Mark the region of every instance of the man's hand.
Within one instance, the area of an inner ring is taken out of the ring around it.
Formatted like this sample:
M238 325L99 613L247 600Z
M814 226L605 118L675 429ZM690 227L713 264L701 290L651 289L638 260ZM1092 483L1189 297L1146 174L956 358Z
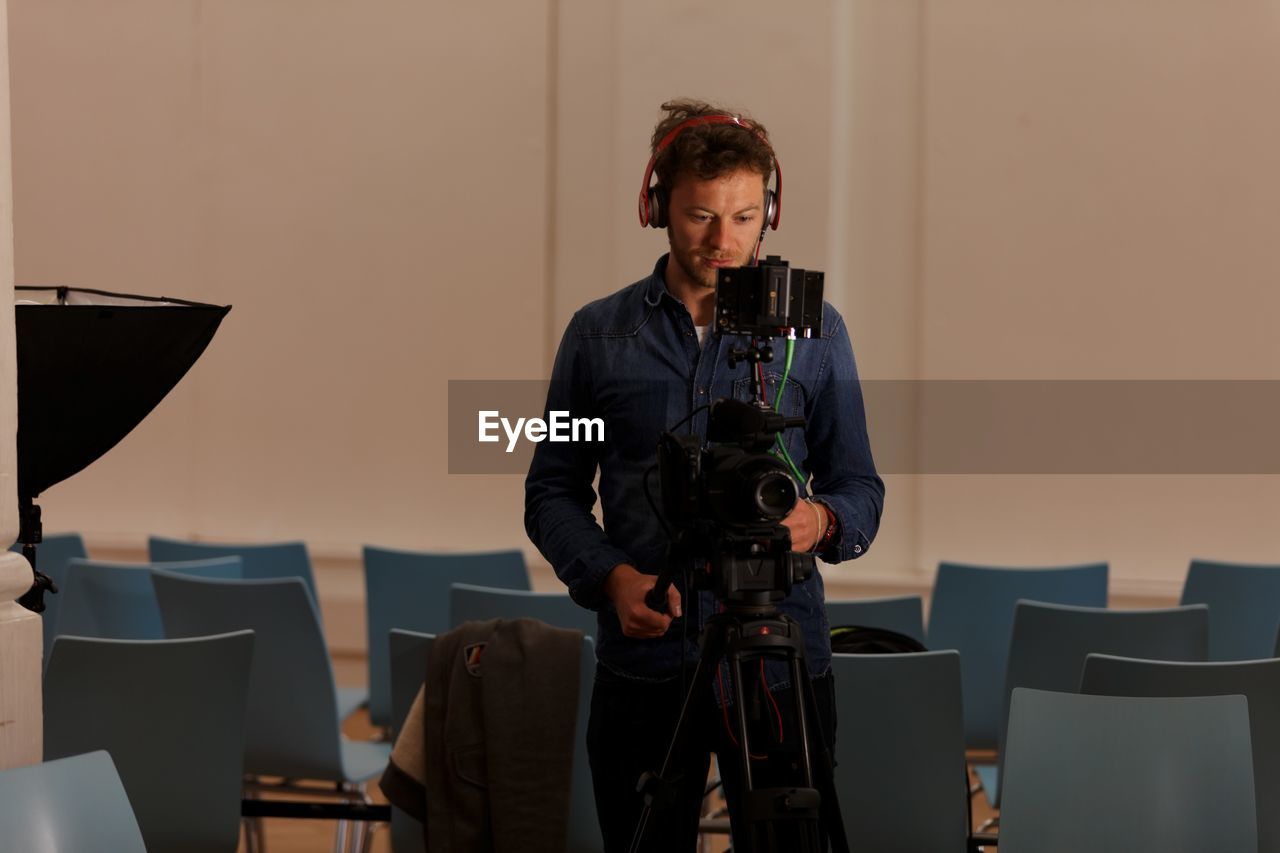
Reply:
M635 638L657 638L665 634L673 618L681 615L681 596L673 584L667 592L667 613L659 613L648 607L644 600L645 596L656 584L656 577L639 572L635 567L624 563L617 566L610 572L605 581L605 592L615 605L624 635Z
M801 499L781 523L790 530L793 551L802 552L811 551L825 532L827 523L827 515L822 506Z

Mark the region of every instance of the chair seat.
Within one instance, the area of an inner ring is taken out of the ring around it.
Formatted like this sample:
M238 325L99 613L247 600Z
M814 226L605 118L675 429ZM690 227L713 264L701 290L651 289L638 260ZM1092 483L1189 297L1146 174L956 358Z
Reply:
M385 770L390 757L392 744L388 742L357 740L353 740L344 738L341 745L341 756L344 771L348 782L359 782L372 778Z
M988 804L994 808L996 804L996 793L999 789L999 769L997 765L991 764L979 764L973 766L974 772L980 781Z
M369 697L369 692L366 686L357 687L336 687L338 720L344 720L361 707L367 704Z

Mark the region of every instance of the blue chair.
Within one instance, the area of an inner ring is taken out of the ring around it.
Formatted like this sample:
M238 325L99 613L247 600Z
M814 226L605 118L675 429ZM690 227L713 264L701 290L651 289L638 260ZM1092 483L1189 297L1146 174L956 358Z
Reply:
M1257 807L1259 852L1280 853L1280 812L1272 807L1280 798L1280 659L1273 658L1247 661L1175 662L1144 660L1091 653L1086 659L1080 693L1116 696L1201 696L1242 695L1247 698ZM1204 784L1213 785L1213 781L1206 779Z
M506 619L533 618L553 626L578 630L586 636L593 636L596 629L596 614L575 603L567 593L544 593L521 590L500 589L457 583L451 586L449 593L449 627L457 627L465 622L498 618Z
M833 654L832 666L839 733L835 746L835 782L850 848L881 853L967 853L969 840L969 810L962 709L960 653L950 650L918 653L871 655Z
M43 637L43 659L46 666L56 629L56 623L63 599L62 592L65 586L67 564L74 558L84 558L88 557L82 536L78 533L45 534L43 540L37 547L36 557L39 570L52 579L60 592L55 594L46 594L44 598L46 610L42 613ZM22 551L21 543L15 543L9 550L18 553Z
M1107 564L1101 563L1049 569L999 568L943 562L939 566L933 589L926 645L932 650L955 649L960 652L967 748L993 750L999 742L1004 700L1004 684L1015 604L1021 599L1084 606L1104 607L1107 603Z
M204 577L242 578L242 565L238 556L214 559L177 563L141 564L116 563L78 559L69 560L62 603L55 628L56 634L113 639L165 639L164 631L150 573L153 568Z
M572 773L567 853L598 853L603 847L596 811L585 739L596 665L593 636L596 626L595 613L579 606L565 593L541 593L522 590L493 588L455 582L450 588L449 601L450 628L475 620L532 618L556 627L580 631L585 636L579 672L578 722Z
M248 579L271 579L291 577L301 578L313 601L319 602L312 565L305 543L299 541L276 543L232 544L186 541L154 536L148 537L148 557L151 562L185 562L238 556L243 562L243 578Z
M1078 691L1086 658L1091 652L1165 661L1204 661L1208 655L1208 608L1202 605L1163 609L1137 610L1114 610L1019 602L1015 610L1005 689L1005 720L1013 691L1018 688L1071 692ZM1002 730L999 758L1001 768L1004 764L1004 734ZM996 802L1000 801L1003 786L996 780ZM984 778L984 786L990 794L991 787Z
M195 578L157 570L152 575L166 632L173 637L205 635L247 629L255 631L255 651L250 681L244 768L245 774L325 781L334 784L330 793L346 803L369 803L364 783L385 769L391 746L384 742L349 740L342 736L333 673L314 601L300 578L265 580L224 580ZM250 795L273 788L259 779L246 786ZM348 827L340 821L339 836L344 837ZM287 783L277 790L297 791Z
M391 731L394 739L399 730L425 680L427 662L435 635L396 629L389 631L389 651L391 694ZM421 822L392 804L390 827L392 853L425 853L423 829Z
M570 809L566 853L598 853L604 846L599 830L586 745L586 736L596 663L593 639L584 636L579 666L579 682L575 744L571 774ZM394 629L389 634L393 704L392 713L397 728L407 714L422 687L434 636ZM392 806L392 853L420 853L424 850L422 824L413 817Z
M849 626L890 630L909 637L923 643L925 638L922 597L917 595L848 600L827 601L825 605L829 624L833 628L840 626Z
M392 713L390 730L394 740L401 726L425 680L427 661L435 635L393 628L389 633L389 648L390 652Z
M1258 847L1248 704L1243 696L1136 698L1069 694L1018 688L1011 699L1005 782L998 850L1002 853L1070 853L1085 850L1163 853L1173 851L1212 851L1216 853L1256 853Z
M595 643L592 637L584 635L579 664L579 679L577 721L572 768L567 847L565 853L599 853L603 848L603 841L600 833L586 743L590 706L596 667Z
M0 821L5 849L27 853L147 853L139 827L110 755L103 750L0 772Z
M56 639L44 683L45 757L58 758L95 750L107 750L115 762L148 849L154 853L234 853L239 839L246 707L253 647L253 632L243 632L180 640L113 640L61 636Z
M449 586L458 582L528 590L530 583L523 554L518 551L458 554L437 554L366 546L363 550L365 575L369 673L369 715L373 725L386 726L390 720L389 668L387 640L388 632L394 628L433 634L443 633L449 626Z
M1184 605L1200 603L1209 605L1210 632L1209 637L1209 660L1218 661L1263 659L1273 655L1280 626L1280 565L1260 565L1192 560L1186 577L1180 603Z
M189 561L236 556L243 561L243 578L248 579L271 579L295 577L301 578L319 613L319 599L311 562L305 543L299 541L261 544L220 544L187 541L151 536L148 540L149 559L153 562ZM344 719L369 700L368 687L338 687L338 708L340 716Z

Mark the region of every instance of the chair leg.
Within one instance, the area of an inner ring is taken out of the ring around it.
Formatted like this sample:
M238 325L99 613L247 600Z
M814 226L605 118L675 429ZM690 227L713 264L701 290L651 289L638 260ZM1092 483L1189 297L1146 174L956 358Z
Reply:
M372 849L373 837L378 825L371 821L363 821L357 826L358 834L357 853L369 853Z
M257 853L266 853L267 847L265 836L265 820L262 818L254 818L252 822L254 826L255 842L255 846Z
M254 820L250 818L242 818L241 824L244 841L244 846L246 853L259 853L254 825Z
M372 825L370 821L351 821L349 829L351 844L350 849L352 853L365 853L368 849L369 835ZM366 784L362 783L345 783L340 787L347 796L344 801L354 804L372 805L372 801L368 795Z
M334 853L348 853L349 820L338 820L336 829Z

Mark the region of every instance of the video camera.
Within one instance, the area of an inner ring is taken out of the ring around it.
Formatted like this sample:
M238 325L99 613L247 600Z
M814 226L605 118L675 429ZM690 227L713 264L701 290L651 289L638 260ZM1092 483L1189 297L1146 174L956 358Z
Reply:
M821 337L823 272L794 269L776 255L755 266L720 270L716 294L716 325L723 334L750 336L750 345L730 351L730 368L744 361L750 363L752 402L719 398L711 405L705 448L699 436L662 433L657 449L664 515L674 529L671 554L707 562L710 571L693 575L693 586L712 589L726 603L761 605L786 599L795 583L806 580L814 570L813 555L792 552L789 530L780 522L793 510L799 498L800 485L786 463L770 452L785 429L804 426L804 417L786 417L765 405L756 365L772 361L771 337Z

